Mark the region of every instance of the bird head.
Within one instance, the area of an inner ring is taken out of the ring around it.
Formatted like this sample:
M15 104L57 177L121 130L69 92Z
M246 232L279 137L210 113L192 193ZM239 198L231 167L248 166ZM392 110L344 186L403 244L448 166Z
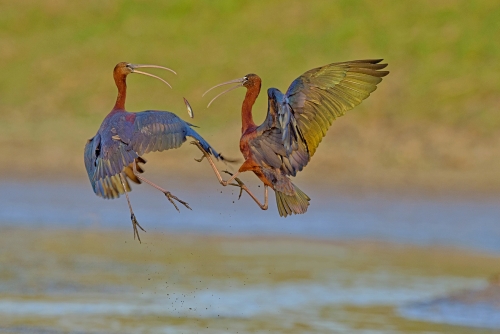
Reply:
M114 75L115 81L125 78L128 74L132 73L136 73L146 75L157 79L165 83L171 88L171 85L165 80L155 75L141 71L137 70L139 68L157 68L164 69L170 71L175 74L178 74L171 69L161 66L157 65L153 65L133 64L125 62L120 62L115 66L114 71Z
M260 91L261 81L260 77L255 74L247 74L246 76L219 84L214 86L206 91L202 96L204 96L210 91L215 88L225 85L230 84L236 84L236 85L222 92L217 95L211 100L207 106L207 109L211 105L213 101L222 95L237 88L241 87L245 87L248 89L255 87Z
M248 74L243 78L245 79L243 83L242 84L244 87L249 88L256 86L259 86L260 88L261 83L261 79L258 75L254 74Z

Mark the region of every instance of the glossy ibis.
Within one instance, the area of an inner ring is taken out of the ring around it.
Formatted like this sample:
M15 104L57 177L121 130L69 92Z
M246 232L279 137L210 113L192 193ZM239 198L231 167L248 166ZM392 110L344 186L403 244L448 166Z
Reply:
M115 66L113 74L118 91L116 102L113 108L103 121L96 135L87 142L84 152L85 165L93 190L97 195L107 199L117 198L125 192L130 211L134 234L140 240L137 227L145 231L138 223L131 206L128 194L131 190L128 179L138 184L144 182L163 192L170 202L179 210L174 200L191 209L187 203L181 200L168 191L158 186L140 175L143 171L139 164L147 162L141 156L149 152L162 151L180 147L186 140L187 136L193 137L203 150L213 155L218 159L219 155L189 124L181 119L174 113L166 111L150 110L139 112L129 112L125 111L126 89L126 79L128 74L135 73L147 75L158 79L170 86L166 81L152 74L136 70L140 68L160 68L176 73L165 67L154 65L140 65L121 62Z
M370 59L334 63L313 69L306 72L293 81L285 94L275 88L267 89L268 107L267 117L261 125L255 125L252 115L252 107L258 96L261 88L261 78L255 74L248 74L242 78L222 83L211 88L203 95L217 87L233 83L237 85L222 92L212 99L208 106L219 96L239 87L247 88L241 111L242 123L240 148L245 160L237 172L226 181L223 180L213 161L202 145L198 145L211 165L220 183L225 186L234 180L238 182L241 189L246 191L264 211L268 208L268 186L275 191L277 205L280 216L305 213L309 205L310 198L290 181L289 176L294 176L307 165L334 120L359 104L371 94L389 71L382 71L388 64L379 64L383 59ZM252 170L264 184L264 203L263 205L237 177L240 173Z

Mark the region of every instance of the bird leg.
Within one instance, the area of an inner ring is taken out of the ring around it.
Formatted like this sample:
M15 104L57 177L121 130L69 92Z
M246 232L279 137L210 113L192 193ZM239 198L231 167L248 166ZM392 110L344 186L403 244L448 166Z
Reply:
M189 209L192 210L188 204L187 202L181 200L168 191L162 188L150 181L146 179L139 174L137 170L137 164L135 160L134 159L133 166L133 172L136 177L142 181L148 184L162 192L173 205L178 212L181 212L174 201L175 200L182 204Z
M261 204L259 200L256 197L248 188L239 178L235 177L234 179L238 184L231 183L230 185L236 186L240 187L240 193L238 199L240 199L242 194L243 190L249 194L249 195L257 204L262 210L267 210L268 208L268 186L264 184L264 193L265 197L264 200L264 204ZM234 175L230 172L225 170L224 172L230 175Z
M231 174L232 176L231 178L226 181L224 181L213 160L209 154L204 149L198 141L192 141L191 144L195 145L202 151L203 155L200 159L193 159L195 160L199 162L200 162L205 158L207 159L218 179L221 185L226 186L230 184L232 185L239 186L236 184L231 184L230 182L236 179L236 178L239 173L238 171L235 175Z
M240 187L240 193L238 199L240 199L242 194L243 190L248 193L251 197L259 206L263 210L268 210L268 186L264 184L265 195L265 199L264 204L261 204L257 198L239 178L237 178L239 172L235 173L234 175L230 172L226 170L224 172L232 176L226 181L223 180L222 177L210 155L204 149L198 141L192 141L191 144L195 145L202 151L203 155L200 159L194 159L200 163L205 157L211 166L217 177L221 185L225 186L230 185ZM229 183L233 180L238 183Z
M133 227L134 234L134 238L135 240L136 235L138 240L141 244L141 240L138 231L137 227L139 227L142 231L146 232L136 219L135 215L133 212L131 204L129 198L123 175L121 173L119 174L122 185L124 189L129 208L131 214L131 218Z
M247 187L246 186L240 179L236 177L235 180L237 183L238 184L231 183L230 185L236 186L240 187L240 192L238 197L238 201L241 197L244 189L243 187ZM230 175L230 176L234 175L232 173L226 170L222 171Z

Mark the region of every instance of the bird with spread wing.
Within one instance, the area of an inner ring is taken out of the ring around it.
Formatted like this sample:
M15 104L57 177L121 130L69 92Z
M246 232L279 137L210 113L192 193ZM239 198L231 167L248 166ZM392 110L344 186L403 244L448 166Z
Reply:
M219 181L223 186L234 185L233 180L237 182L242 191L246 191L263 210L268 209L268 186L274 190L280 216L305 213L308 209L310 198L292 182L289 177L294 176L308 164L333 121L358 105L374 91L389 71L382 71L388 64L381 64L382 59L368 59L334 63L313 69L306 72L293 81L285 94L275 88L268 89L268 110L267 117L261 125L256 125L253 120L252 109L261 89L261 78L255 74L249 74L241 78L222 83L211 88L204 94L219 86L233 83L237 85L222 92L212 99L208 106L219 96L239 87L247 88L241 111L242 123L240 148L245 160L236 173L225 181L207 151L200 144L196 144L210 163ZM264 205L260 202L237 176L244 171L253 171L264 184Z
M140 165L146 162L142 156L147 153L172 149L180 147L186 140L188 136L194 138L196 142L207 154L212 155L217 159L222 158L192 127L193 125L184 121L175 114L167 111L150 110L139 112L127 112L125 108L126 92L126 79L128 74L135 73L147 75L158 79L170 86L165 80L152 74L136 70L140 68L161 68L176 73L165 67L154 65L141 65L122 62L116 65L113 73L118 92L116 102L113 108L103 121L96 135L87 141L84 151L84 157L85 165L92 188L97 195L107 199L117 198L122 194L126 195L132 221L134 234L140 240L138 229L144 230L139 224L132 209L128 194L131 190L128 180L138 184L144 182L161 191L175 207L179 211L175 201L190 209L189 205L175 196L170 192L158 186L140 175L143 171Z

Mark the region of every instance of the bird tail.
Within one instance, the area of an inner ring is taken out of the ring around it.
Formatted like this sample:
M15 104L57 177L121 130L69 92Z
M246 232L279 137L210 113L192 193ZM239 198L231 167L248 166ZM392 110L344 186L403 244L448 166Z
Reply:
M294 195L288 195L282 192L275 190L277 205L280 216L285 217L292 214L302 214L306 212L308 208L309 204L310 198L296 186L292 184L294 188Z
M222 156L218 153L213 148L206 140L193 129L189 128L187 135L192 137L198 141L203 148L207 153L211 154L218 159L224 160Z

